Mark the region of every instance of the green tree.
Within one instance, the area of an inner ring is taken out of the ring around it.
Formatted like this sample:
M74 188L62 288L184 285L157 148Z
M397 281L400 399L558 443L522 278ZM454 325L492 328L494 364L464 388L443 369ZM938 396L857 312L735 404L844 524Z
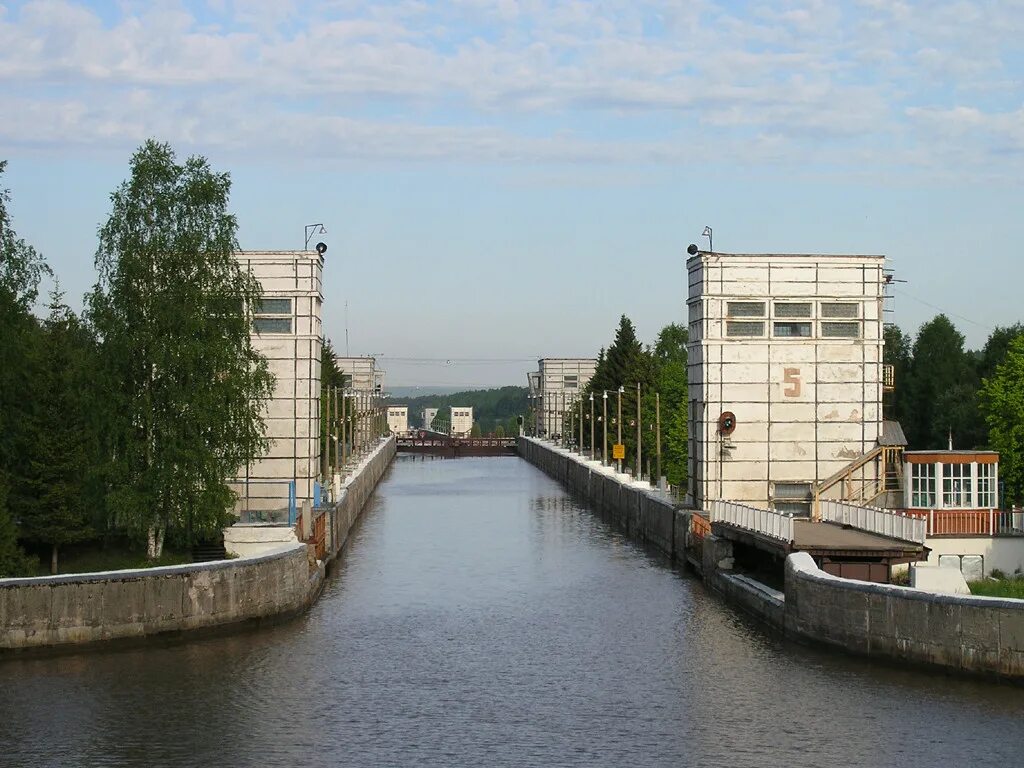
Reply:
M59 548L65 545L94 538L91 510L97 500L94 491L97 468L100 464L100 444L92 418L90 387L94 372L95 348L93 337L63 301L58 289L51 296L50 314L44 326L44 336L32 392L37 405L30 414L31 449L22 481L27 491L20 513L22 538L50 546L50 573L57 573Z
M498 438L504 438L506 435L506 431L504 425L498 424L494 431L494 436Z
M941 314L921 326L914 344L908 386L908 419L904 425L911 448L944 448L951 432L956 446L972 448L979 432L977 411L973 404L976 381L970 358L964 350L964 339L945 315Z
M320 400L321 414L321 456L330 456L334 450L333 441L328 452L327 438L328 434L333 435L337 433L340 439L340 426L341 410L340 401L336 406L334 401L336 389L339 398L350 378L337 367L336 354L330 339L325 339L321 351L321 396ZM335 412L338 416L338 420L335 419ZM329 404L331 412L327 412Z
M1003 362L1007 354L1011 342L1016 338L1024 334L1024 324L1017 323L1006 327L996 327L990 335L984 347L978 354L977 375L980 380L993 376L999 364Z
M910 381L912 354L912 339L897 326L888 324L884 330L883 363L893 366L894 380L894 391L884 394L884 418L898 421L907 429L911 418L910 395Z
M979 395L980 405L988 430L988 444L1000 454L1000 477L1004 484L1007 502L1018 503L1024 502L1024 336L1017 336L1010 342L1003 362L997 365L993 376L984 380Z
M19 484L27 458L24 447L30 443L27 427L29 413L35 405L32 393L32 351L38 345L39 327L30 311L37 297L40 280L49 271L39 253L16 234L7 209L10 198L9 190L0 187L0 449L0 575L18 575L25 571L27 562L17 544L18 531L10 512L12 484ZM6 161L0 161L0 179L6 168Z
M106 415L113 456L110 472L113 487L106 500L115 522L147 538L147 556L159 558L166 530L179 535L188 543L221 527L235 496L228 484L242 465L266 452L262 412L274 386L266 361L250 344L252 321L262 295L258 281L235 260L237 221L228 211L230 175L212 171L205 157L191 157L179 165L170 146L149 140L131 157L131 176L111 196L111 214L101 230L96 262L100 279L89 298L90 315L101 340L100 356L110 393Z
M688 474L688 391L687 350L688 332L685 327L673 323L662 328L654 348L654 357L658 366L657 389L661 397L663 471L669 483L677 487L685 487Z
M482 436L482 431L479 423L474 420L470 433L470 437L478 438Z

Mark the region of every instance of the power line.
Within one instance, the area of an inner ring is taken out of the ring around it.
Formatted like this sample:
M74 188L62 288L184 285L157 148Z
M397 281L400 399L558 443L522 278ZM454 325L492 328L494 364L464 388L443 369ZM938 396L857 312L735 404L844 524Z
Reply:
M893 295L897 295L909 298L944 314L954 317L982 328L991 332L995 330L994 327L984 324L962 315L947 310L941 307L908 293L902 289L895 290Z

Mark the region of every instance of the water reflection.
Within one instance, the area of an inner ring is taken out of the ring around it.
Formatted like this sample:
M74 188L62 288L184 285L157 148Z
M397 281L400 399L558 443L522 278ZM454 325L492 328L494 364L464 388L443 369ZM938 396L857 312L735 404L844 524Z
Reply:
M705 592L700 583L629 542L579 505L551 480L517 458L440 460L398 459L381 486L319 602L305 618L260 631L181 644L0 663L0 765L514 765L760 766L849 765L1017 764L1024 741L1024 691L868 662L782 642Z

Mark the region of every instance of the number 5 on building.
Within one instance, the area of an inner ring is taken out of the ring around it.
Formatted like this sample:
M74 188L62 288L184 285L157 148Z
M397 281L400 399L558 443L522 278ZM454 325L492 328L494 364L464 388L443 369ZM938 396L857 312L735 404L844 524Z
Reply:
M799 397L801 392L800 368L784 368L784 383L786 386L783 393L786 397Z

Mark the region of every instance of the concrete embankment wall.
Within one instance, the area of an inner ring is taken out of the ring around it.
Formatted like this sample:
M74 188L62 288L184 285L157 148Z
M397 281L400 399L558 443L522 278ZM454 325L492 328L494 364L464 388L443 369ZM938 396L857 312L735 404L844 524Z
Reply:
M785 625L787 634L855 652L937 665L967 672L982 673L1018 678L1024 677L1024 601L976 596L939 594L903 587L843 579L822 572L807 553L794 553L787 558L785 578Z
M22 579L0 579L0 652L63 646L193 631L281 618L303 611L317 598L324 581L326 563L316 561L308 544L294 542L275 545L255 556L200 564ZM352 526L396 452L394 439L384 443L355 470L337 507L331 510L330 557L339 553Z
M627 475L615 473L612 468L601 467L599 462L586 461L582 457L533 438L519 437L518 448L520 456L563 484L570 491L586 500L594 510L626 531L628 535L649 543L667 555L681 557L684 552L689 525L688 512L675 508L670 501L658 497L648 484L631 481Z

